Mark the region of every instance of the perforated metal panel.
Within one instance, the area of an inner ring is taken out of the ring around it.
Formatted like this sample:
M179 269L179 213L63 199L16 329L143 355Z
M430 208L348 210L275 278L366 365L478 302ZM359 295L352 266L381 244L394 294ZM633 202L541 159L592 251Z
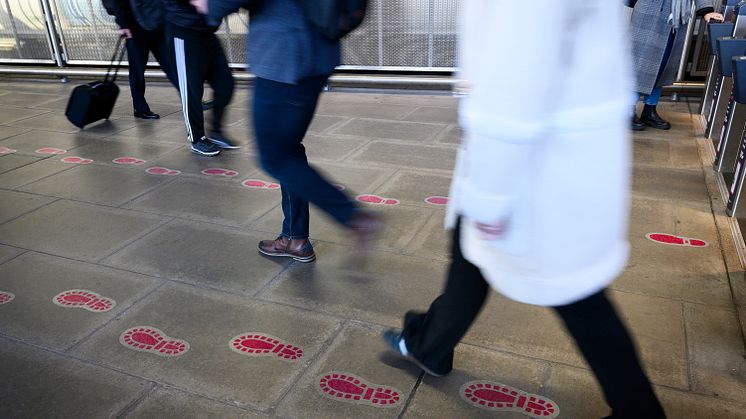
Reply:
M39 0L0 0L0 61L6 62L23 61L47 63L54 62L48 34L45 23L43 8Z
M61 34L63 49L67 61L71 63L82 62L107 62L111 59L118 36L118 28L113 17L108 15L100 0L53 0L54 6L57 17L58 28Z

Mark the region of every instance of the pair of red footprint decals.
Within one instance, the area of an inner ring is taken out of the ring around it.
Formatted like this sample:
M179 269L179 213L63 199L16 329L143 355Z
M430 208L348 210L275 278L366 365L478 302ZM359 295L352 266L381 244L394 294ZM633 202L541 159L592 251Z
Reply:
M112 160L113 163L123 165L134 165L138 166L143 164L147 162L146 161L138 158L126 156L124 157L119 157Z
M650 240L659 243L669 245L685 247L692 247L696 248L707 247L708 243L703 240L678 236L664 233L649 233L645 236Z
M356 198L357 201L369 204L390 206L397 205L401 202L398 199L388 198L370 194L365 194L363 195L358 195Z
M181 173L181 171L173 169L169 169L164 167L155 166L147 169L146 168L146 173L154 175L176 176L177 175Z
M70 157L66 157L61 159L61 161L65 163L86 165L91 163L94 161L91 159L84 158L77 156L72 156Z
M502 412L517 412L535 418L556 418L559 414L559 409L556 403L548 398L526 392L503 384L486 381L471 381L461 385L460 394L462 399L472 406L489 411Z
M68 151L67 150L50 147L45 147L35 150L36 153L40 154L53 155L57 155L64 154Z
M58 294L52 299L53 303L61 307L72 308L80 308L89 311L98 313L102 312L106 312L112 309L117 303L112 299L101 295L92 291L81 289L73 289Z
M267 189L271 190L280 188L280 185L276 183L268 182L258 179L248 179L241 182L242 186L252 189Z
M239 173L233 170L221 168L210 168L202 170L201 174L208 176L220 176L230 178L236 177Z
M2 146L4 147L0 147L0 155L7 154L11 154L17 152L17 150L6 147Z
M8 303L15 299L15 295L13 293L5 291L0 291L0 305Z

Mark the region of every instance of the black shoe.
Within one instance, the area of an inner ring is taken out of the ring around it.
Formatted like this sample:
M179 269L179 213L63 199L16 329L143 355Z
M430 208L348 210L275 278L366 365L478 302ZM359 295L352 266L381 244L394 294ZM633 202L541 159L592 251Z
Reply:
M442 374L436 373L428 368L414 357L407 351L405 343L401 333L393 329L383 331L382 338L386 344L390 349L401 357L413 363L428 374L437 377L445 375L445 373Z
M645 130L646 126L640 119L636 114L634 114L631 121L631 129L634 131L641 131Z
M219 147L223 149L237 149L241 147L235 143L235 142L227 138L221 134L213 132L207 139Z
M214 101L206 101L202 102L202 107L203 111L206 111L212 109L214 106Z
M137 118L149 120L155 120L160 118L161 117L157 114L156 114L151 111L139 111L135 110L134 113L134 117Z
M653 128L663 130L667 130L671 128L671 124L660 117L661 116L657 113L656 106L652 105L645 105L642 112L640 119L644 124Z
M219 154L221 150L221 148L215 144L209 141L204 137L200 140L191 144L191 151L197 154L205 156L215 156Z

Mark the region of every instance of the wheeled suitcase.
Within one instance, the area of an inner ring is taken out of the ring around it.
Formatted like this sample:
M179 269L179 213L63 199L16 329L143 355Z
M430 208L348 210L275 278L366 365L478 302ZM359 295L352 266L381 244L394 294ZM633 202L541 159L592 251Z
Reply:
M82 129L87 125L100 120L109 118L119 94L119 89L115 82L117 77L118 69L121 64L125 50L121 36L117 43L113 57L104 80L100 80L76 87L73 91L68 102L65 114L69 121L74 125ZM116 62L117 53L120 59ZM112 68L115 70L112 77Z

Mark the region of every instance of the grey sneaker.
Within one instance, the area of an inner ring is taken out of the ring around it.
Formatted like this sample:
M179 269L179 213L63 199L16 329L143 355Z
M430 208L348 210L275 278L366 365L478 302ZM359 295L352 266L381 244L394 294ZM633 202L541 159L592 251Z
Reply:
M196 142L192 142L191 147L192 152L200 155L207 156L215 156L219 154L221 150L219 146L209 141L205 137L201 137L203 138Z

